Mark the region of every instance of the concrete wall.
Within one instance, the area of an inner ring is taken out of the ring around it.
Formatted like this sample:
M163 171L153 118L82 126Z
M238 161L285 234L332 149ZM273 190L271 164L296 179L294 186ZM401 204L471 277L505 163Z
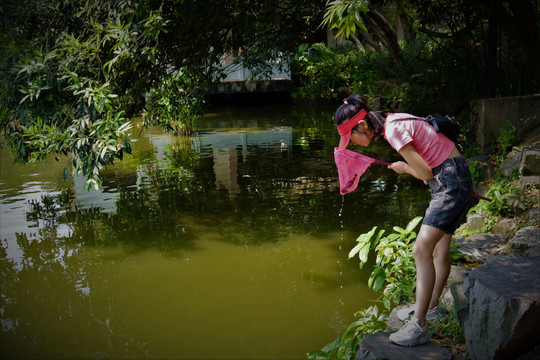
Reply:
M471 105L472 112L471 119L473 125L476 121L476 138L481 149L483 150L490 146L498 137L501 129L507 127L508 123L516 124L518 120L525 120L526 125L526 129L521 128L527 132L538 132L540 128L540 94L524 96L499 98L491 98L475 100ZM518 132L520 132L520 125L518 125Z

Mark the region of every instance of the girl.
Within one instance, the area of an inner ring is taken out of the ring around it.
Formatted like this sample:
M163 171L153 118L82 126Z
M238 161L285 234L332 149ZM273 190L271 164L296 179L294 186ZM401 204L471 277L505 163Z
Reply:
M373 139L384 137L390 144L405 160L392 163L389 168L400 174L407 173L429 184L432 197L413 248L413 254L416 266L417 274L415 316L398 331L390 335L390 341L403 346L413 346L428 342L426 320L435 320L445 312L438 305L439 299L450 272L450 246L452 235L459 225L472 193L472 179L467 165L454 143L441 133L437 133L434 128L423 119L408 114L370 111L363 96L351 94L335 112L335 123L341 136L339 150L344 150L351 141L354 145L368 146Z

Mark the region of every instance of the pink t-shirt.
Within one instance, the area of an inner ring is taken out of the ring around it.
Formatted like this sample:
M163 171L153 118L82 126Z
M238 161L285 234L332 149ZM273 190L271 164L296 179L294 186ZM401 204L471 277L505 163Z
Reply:
M413 120L393 121L400 119L415 118L415 116L405 113L389 113L384 126L385 131L384 136L385 138L395 150L399 152L404 146L410 143L432 169L433 168L443 163L453 151L455 144L444 135L436 132L434 128L421 118L418 120Z

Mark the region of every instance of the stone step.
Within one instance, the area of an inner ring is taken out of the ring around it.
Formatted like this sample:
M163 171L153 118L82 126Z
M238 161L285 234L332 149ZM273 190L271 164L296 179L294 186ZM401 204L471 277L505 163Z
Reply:
M392 343L389 339L390 333L385 332L382 332L371 335L365 335L361 343L359 350L356 355L355 360L410 360L414 359L421 360L451 360L453 357L451 350L440 345L431 340L431 341L425 344L413 347L403 347Z

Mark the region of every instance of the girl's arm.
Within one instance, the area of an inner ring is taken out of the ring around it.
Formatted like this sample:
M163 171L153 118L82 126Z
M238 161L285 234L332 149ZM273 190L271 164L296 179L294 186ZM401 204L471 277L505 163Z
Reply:
M425 161L418 153L411 144L406 144L399 152L405 160L407 162L399 161L391 164L389 168L395 171L400 174L403 173L407 173L421 180L429 180L433 178L433 174L432 170Z

